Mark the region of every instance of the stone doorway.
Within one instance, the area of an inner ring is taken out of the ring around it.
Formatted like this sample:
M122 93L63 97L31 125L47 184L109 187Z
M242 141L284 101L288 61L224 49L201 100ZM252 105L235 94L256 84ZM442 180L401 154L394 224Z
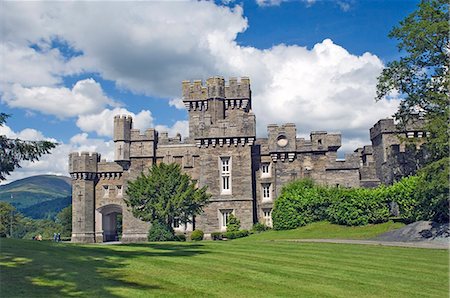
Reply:
M101 226L103 238L103 242L119 241L122 236L122 207L118 205L113 204L104 206L98 210L101 215Z

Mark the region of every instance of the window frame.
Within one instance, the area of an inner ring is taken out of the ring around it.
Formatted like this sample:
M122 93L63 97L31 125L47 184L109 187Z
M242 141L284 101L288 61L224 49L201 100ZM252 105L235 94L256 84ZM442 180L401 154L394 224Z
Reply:
M261 198L263 202L273 201L272 200L272 184L270 183L262 183L261 186Z
M224 195L228 195L232 194L232 157L230 156L220 156L219 159L219 169L220 175L219 179L220 189L220 194ZM225 165L224 161L228 161Z

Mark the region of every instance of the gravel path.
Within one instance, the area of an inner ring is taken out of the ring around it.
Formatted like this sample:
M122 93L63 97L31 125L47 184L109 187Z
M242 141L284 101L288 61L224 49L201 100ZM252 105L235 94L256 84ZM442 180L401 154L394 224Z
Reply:
M390 241L368 240L358 240L336 239L298 239L288 240L282 240L284 241L301 242L328 243L351 244L376 245L387 246L408 247L419 248L442 249L449 249L449 242L442 241L444 242L433 241L427 242L428 241L414 242L400 242Z

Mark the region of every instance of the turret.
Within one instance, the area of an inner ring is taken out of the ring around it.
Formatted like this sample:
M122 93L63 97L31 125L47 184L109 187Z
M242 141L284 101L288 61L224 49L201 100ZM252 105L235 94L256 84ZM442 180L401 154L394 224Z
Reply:
M130 144L131 138L132 120L131 116L122 115L118 115L114 117L114 135L113 139L115 144L115 161L118 162L125 163L130 161Z
M95 187L97 176L98 163L100 160L100 154L94 153L82 152L81 154L77 153L71 153L69 156L69 170L72 180L72 242L91 243L95 242L95 221L94 217L95 203Z

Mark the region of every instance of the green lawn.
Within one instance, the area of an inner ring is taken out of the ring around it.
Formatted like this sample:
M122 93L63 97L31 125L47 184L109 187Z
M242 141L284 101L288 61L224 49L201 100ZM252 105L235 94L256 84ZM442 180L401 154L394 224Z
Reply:
M190 296L253 297L294 297L449 297L448 268L448 251L444 250L320 243L295 243L284 241L266 241L276 237L273 231L247 238L230 241L206 241L194 243L156 243L121 245L80 245L5 239L0 240L1 247L0 272L0 297L59 297L63 296L108 297ZM324 229L327 224L319 223L316 229L309 227L309 235L303 238L311 238L314 230ZM355 232L355 238L367 237Z
M281 231L269 231L254 235L248 239L255 240L291 239L322 239L326 238L331 239L370 239L389 231L403 227L404 223L395 223L391 221L382 224L362 226L355 226L351 227L339 225L331 224L327 222L318 222L312 223L306 226L291 230Z

